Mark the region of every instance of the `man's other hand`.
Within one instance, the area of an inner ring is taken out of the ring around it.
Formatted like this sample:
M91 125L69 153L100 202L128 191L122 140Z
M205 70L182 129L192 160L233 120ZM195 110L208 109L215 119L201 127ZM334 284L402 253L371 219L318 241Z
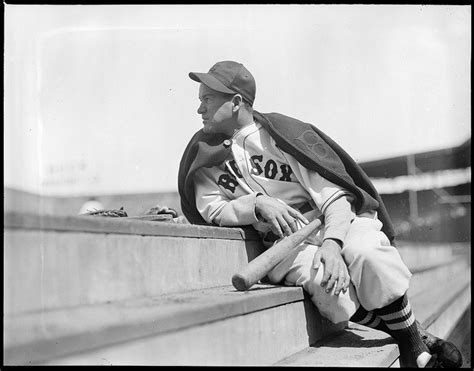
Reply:
M297 221L298 220L307 225L309 222L299 211L289 206L277 199L264 195L258 195L256 198L256 213L260 215L265 221L271 224L272 230L274 233L281 237L288 236L298 230Z
M334 240L330 239L326 239L316 253L313 260L313 268L318 270L323 262L324 264L324 272L321 284L322 287L326 287L326 293L330 293L335 286L334 294L338 296L341 291L346 292L350 283L350 278L348 270L344 260L341 254L341 246Z

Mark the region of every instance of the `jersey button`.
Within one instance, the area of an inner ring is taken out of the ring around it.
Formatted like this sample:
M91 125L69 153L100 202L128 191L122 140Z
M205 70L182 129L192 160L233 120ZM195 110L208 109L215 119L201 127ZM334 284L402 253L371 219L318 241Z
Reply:
M232 142L228 139L225 139L223 143L224 147L226 147L226 148L231 146Z

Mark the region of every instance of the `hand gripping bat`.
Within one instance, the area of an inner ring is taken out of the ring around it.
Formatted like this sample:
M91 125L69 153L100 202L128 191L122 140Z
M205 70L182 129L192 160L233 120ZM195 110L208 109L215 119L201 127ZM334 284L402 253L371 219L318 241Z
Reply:
M299 230L284 238L268 249L251 261L239 272L232 276L232 285L239 291L243 291L247 290L261 279L267 275L269 271L277 265L281 261L295 248L299 245L310 235L318 230L322 224L323 216L314 220Z

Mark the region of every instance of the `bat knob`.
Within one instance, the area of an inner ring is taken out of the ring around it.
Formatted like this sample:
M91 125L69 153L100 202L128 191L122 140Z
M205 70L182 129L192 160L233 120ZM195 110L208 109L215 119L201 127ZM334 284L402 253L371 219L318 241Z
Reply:
M237 273L232 276L232 283L235 288L239 291L245 291L249 289L251 285L249 285L245 277L242 275L238 273Z

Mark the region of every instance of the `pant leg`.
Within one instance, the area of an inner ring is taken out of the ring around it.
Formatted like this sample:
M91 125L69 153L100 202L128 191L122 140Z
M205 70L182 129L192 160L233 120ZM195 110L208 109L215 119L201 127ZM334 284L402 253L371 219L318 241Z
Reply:
M336 296L333 289L331 293L326 293L324 288L320 286L324 271L324 264L322 264L318 270L312 269L313 258L319 246L303 243L298 247L286 258L276 266L269 272L268 277L272 283L283 283L288 286L300 286L309 294L312 301L322 315L334 323L346 321L355 313L359 305L354 287L351 283L347 291Z
M411 273L403 261L397 249L391 245L386 235L381 231L382 223L377 219L362 217L356 217L352 223L343 245L342 254L347 265L351 279L361 305L368 311L384 307L404 295L408 289Z

